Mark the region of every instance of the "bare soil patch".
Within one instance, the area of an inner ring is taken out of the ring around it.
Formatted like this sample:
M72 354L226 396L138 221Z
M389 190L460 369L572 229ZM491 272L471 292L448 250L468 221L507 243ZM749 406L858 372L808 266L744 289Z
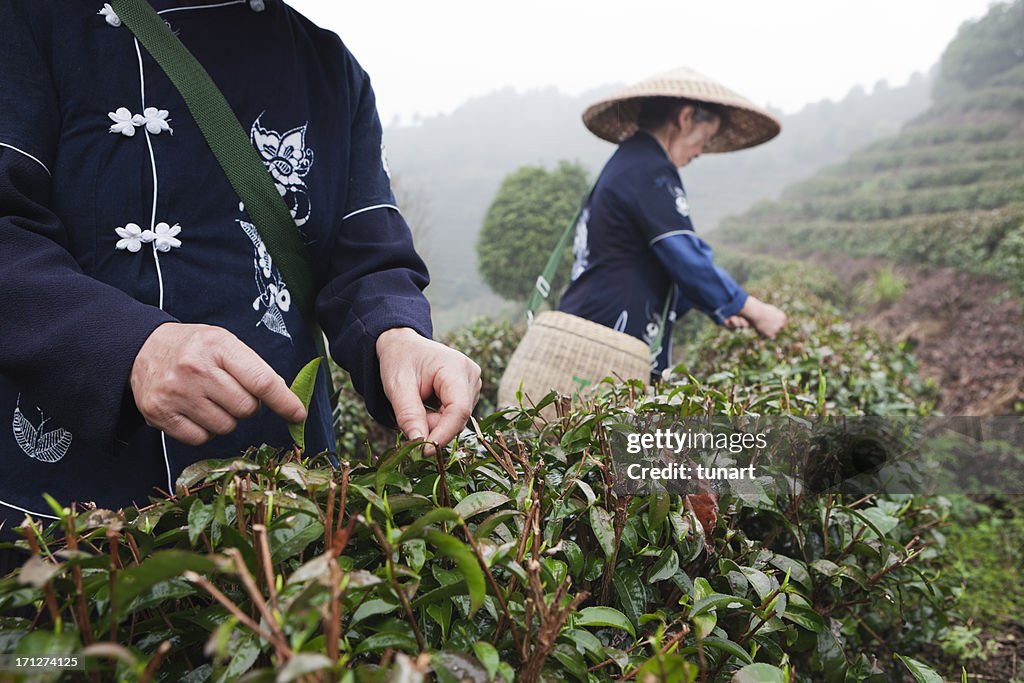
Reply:
M1010 415L1019 413L1017 406L1024 401L1024 306L1019 297L1011 296L1005 283L996 279L946 268L924 269L911 266L896 266L896 272L908 281L902 298L895 303L859 314L856 320L878 332L884 339L911 344L924 376L935 379L942 391L938 410L947 415ZM850 292L888 262L882 259L862 259L817 255L813 259L829 268Z

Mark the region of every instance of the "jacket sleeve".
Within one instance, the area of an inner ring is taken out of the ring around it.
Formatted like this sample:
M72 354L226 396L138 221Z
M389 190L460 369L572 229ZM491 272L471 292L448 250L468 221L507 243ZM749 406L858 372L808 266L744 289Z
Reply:
M45 33L40 33L40 23L25 16L38 7L34 4L0 0L0 21L4 36L0 47L0 159L0 374L34 403L45 409L82 441L102 448L111 447L123 403L131 404L128 384L134 357L153 328L174 318L157 309L137 302L123 292L86 275L68 250L67 229L49 207L51 193L60 191L51 178L59 140L59 104L50 72Z
M746 302L747 294L728 273L713 263L713 254L709 245L692 233L669 235L654 242L651 247L657 258L671 275L684 298L720 325L728 318L738 313Z
M353 385L364 398L369 412L377 421L394 426L394 413L383 391L375 345L379 335L390 328L409 327L428 339L433 335L429 305L422 291L430 281L426 267L414 248L410 229L399 211L391 189L382 142L382 131L369 78L349 54L349 81L354 94L350 141L351 147L345 209L339 234L329 256L328 279L315 301L317 316L327 336L332 357L351 374Z
M747 294L728 273L714 263L712 249L696 233L690 218L688 201L677 172L660 169L648 177L641 177L637 182L631 208L635 223L657 259L677 286L682 297L719 324L738 312L746 302Z

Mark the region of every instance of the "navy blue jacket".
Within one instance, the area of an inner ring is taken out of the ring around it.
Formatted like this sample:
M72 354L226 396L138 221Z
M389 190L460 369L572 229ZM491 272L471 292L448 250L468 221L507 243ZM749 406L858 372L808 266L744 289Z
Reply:
M207 323L228 329L267 360L288 382L316 352L313 340L278 271L173 85L106 4L79 0L0 0L0 349L0 518L17 525L25 511L48 517L41 493L46 491L63 503L92 501L105 507L147 503L154 486L169 490L183 467L203 458L232 456L255 444L288 445L286 423L265 409L230 434L197 448L185 446L144 425L128 383L134 358L148 335L163 322ZM410 327L430 338L429 308L422 292L429 278L391 192L374 97L368 77L337 36L315 26L282 3L153 0L153 5L219 85L269 169L301 232L317 288L316 315L327 336L332 356L349 370L373 417L393 424L393 414L381 386L375 348L376 336L390 327ZM312 450L334 448L326 382L319 381L306 438Z
M661 347L652 354L652 374L657 376L670 365L672 324L675 318L695 307L719 324L740 311L748 295L726 272L713 263L712 249L697 236L691 221L687 198L678 171L659 142L649 134L641 131L622 143L606 164L582 212L577 226L573 248L575 257L569 286L561 300L560 309L652 343L661 325L667 296L672 298Z

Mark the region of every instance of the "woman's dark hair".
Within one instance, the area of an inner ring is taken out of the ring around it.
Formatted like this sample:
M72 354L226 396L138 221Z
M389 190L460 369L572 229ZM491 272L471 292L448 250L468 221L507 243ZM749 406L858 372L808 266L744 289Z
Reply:
M724 125L725 113L724 108L718 105L689 99L663 96L644 98L641 102L640 109L637 120L637 124L640 129L651 131L657 130L669 122L674 122L683 108L688 105L694 107L693 122L710 122L717 119Z

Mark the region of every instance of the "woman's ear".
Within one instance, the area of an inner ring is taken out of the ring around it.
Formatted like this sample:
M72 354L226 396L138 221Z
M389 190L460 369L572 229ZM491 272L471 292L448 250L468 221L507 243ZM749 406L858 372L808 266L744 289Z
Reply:
M694 118L695 106L688 104L681 108L677 116L676 123L680 129L684 134L690 132L694 124L693 116Z

